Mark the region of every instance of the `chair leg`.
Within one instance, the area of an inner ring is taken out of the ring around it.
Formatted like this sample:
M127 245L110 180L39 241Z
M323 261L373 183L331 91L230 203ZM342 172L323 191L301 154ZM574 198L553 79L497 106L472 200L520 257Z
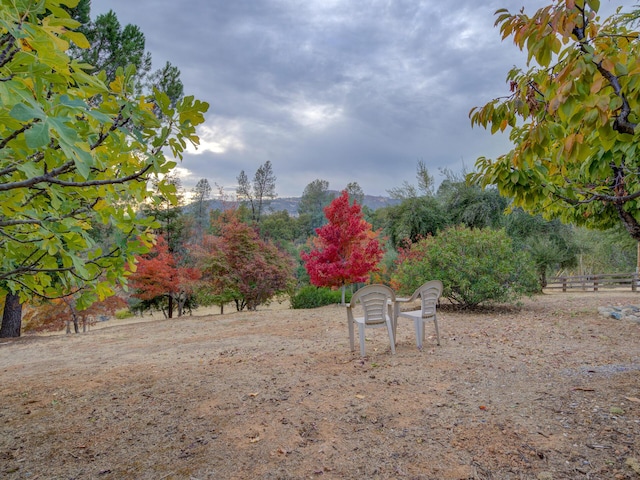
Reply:
M358 325L359 327L359 334L360 344L361 356L364 357L365 355L365 329L364 325L359 323Z
M417 347L420 351L422 348L422 338L421 327L422 323L421 319L415 317L414 322L415 331L416 337L416 341Z
M436 332L437 344L439 347L440 345L440 338L438 325L437 318L438 317L434 316L434 323Z
M352 352L355 350L354 341L354 322L349 319L348 320L348 330L349 334L350 348Z
M391 321L387 321L386 323L390 339L391 350L392 354L395 354L395 340L393 328L393 325Z

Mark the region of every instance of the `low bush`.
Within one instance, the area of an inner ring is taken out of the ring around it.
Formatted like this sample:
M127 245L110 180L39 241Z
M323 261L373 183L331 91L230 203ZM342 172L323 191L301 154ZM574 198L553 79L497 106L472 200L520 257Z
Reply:
M311 285L303 287L290 297L291 308L296 309L300 309L315 308L327 305L341 303L342 297L341 290L334 290L324 287L318 287ZM350 300L351 294L347 290L346 295L346 302Z
M534 263L525 251L514 249L511 240L503 230L481 229L471 229L459 226L446 229L435 236L429 236L412 245L399 256L397 269L392 278L392 286L402 294L410 294L419 286L428 280L437 279L442 280L444 288L443 295L454 303L464 307L474 307L482 304L501 303L514 303L526 294L531 294L539 290Z
M124 319L129 318L134 316L134 314L131 310L127 309L123 309L115 312L115 318L118 319Z

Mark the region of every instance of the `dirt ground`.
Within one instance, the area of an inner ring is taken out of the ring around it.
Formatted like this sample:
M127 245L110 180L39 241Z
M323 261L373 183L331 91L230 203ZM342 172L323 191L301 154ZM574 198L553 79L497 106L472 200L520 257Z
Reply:
M114 319L85 334L29 337L0 341L0 478L7 479L388 479L640 479L640 324L598 316L597 306L640 304L640 294L609 292L540 295L526 301L520 310L506 308L474 313L458 312L443 305L439 312L442 346L435 346L433 325L428 325L424 351L417 350L411 321L399 320L397 354L391 355L385 329L367 329L367 358L349 350L345 309L336 305L313 310L265 309L260 311L198 316L124 324Z

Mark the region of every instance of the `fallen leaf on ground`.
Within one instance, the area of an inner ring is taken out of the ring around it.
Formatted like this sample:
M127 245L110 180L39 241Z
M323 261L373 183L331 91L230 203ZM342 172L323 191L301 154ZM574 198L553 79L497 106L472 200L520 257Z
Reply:
M639 475L640 475L640 463L637 458L630 457L625 461L626 465L630 467L633 471Z

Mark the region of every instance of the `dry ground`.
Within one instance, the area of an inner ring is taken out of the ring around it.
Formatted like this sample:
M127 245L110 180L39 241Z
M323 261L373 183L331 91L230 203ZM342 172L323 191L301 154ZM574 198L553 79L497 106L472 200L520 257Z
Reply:
M337 305L311 310L273 310L190 317L124 325L110 321L86 334L31 337L0 341L0 479L294 479L311 478L378 479L640 479L640 324L604 318L596 313L599 305L640 304L640 294L603 292L543 295L525 301L522 310L498 309L477 313L460 313L444 307L440 310L442 346L429 337L424 351L416 350L411 322L399 324L397 355L391 355L385 329L367 330L367 358L349 351L345 310Z

